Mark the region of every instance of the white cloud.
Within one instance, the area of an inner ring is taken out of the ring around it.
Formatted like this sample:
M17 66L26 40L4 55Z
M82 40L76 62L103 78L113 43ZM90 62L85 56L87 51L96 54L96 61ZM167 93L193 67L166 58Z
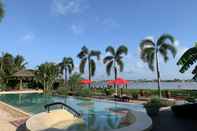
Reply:
M79 25L73 24L72 26L71 24L71 29L74 34L78 35L83 33L84 32L84 28L83 27Z
M35 36L34 34L30 32L31 33L28 33L23 36L22 35L22 40L27 41L32 40L36 37Z
M52 11L59 15L75 14L77 14L81 12L88 7L87 6L86 4L85 6L84 0L53 0L52 7Z

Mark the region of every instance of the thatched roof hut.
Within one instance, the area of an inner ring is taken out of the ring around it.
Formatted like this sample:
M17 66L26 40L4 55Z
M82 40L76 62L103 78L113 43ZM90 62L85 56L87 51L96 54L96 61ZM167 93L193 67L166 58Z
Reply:
M33 70L21 70L13 74L10 78L11 79L15 79L20 81L20 89L22 89L23 81L23 80L28 81L30 81L34 79L35 75L35 71Z

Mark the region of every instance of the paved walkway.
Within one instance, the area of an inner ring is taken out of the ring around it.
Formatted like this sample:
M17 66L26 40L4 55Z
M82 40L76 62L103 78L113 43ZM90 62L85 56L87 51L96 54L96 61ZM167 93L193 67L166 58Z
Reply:
M182 118L178 118L174 116L172 111L168 109L169 110L164 110L160 112L159 116L155 117L152 118L153 122L153 127L152 131L197 131L197 120L186 119Z
M29 117L28 115L21 112L2 102L0 102L0 131L16 131L17 127L18 127L25 122L25 120Z

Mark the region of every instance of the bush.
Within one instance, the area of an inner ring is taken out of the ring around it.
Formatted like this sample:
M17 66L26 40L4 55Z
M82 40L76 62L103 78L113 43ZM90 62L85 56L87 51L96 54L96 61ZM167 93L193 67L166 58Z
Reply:
M78 91L76 94L77 96L88 97L92 96L92 92L91 89L87 88L81 88L83 89L79 90Z
M151 100L144 105L146 109L147 108L151 107L156 108L160 108L162 105L160 98L155 96L156 97L151 98Z
M194 103L196 102L195 97L189 97L185 99L185 100L189 102Z
M59 95L66 96L68 95L68 89L65 87L59 87L58 89L54 91L55 95Z
M132 90L134 91L131 91L131 95L133 99L138 99L139 93L140 92L136 90Z
M105 95L108 96L112 95L114 91L113 89L109 88L105 88L104 91Z

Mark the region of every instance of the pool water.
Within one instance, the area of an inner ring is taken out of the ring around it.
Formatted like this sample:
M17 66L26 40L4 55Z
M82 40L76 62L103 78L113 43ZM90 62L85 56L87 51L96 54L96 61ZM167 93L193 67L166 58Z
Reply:
M111 129L115 129L124 127L128 126L134 122L135 121L135 117L133 115L129 110L145 111L143 105L137 104L132 104L116 102L109 101L105 100L91 99L76 97L70 97L50 96L42 94L38 94L34 93L35 94L12 94L0 95L0 100L7 103L11 105L19 108L27 112L32 114L36 114L45 111L44 106L44 105L55 102L63 102L70 106L82 114L82 119L86 122L82 125L75 125L66 130L73 131L103 131Z

